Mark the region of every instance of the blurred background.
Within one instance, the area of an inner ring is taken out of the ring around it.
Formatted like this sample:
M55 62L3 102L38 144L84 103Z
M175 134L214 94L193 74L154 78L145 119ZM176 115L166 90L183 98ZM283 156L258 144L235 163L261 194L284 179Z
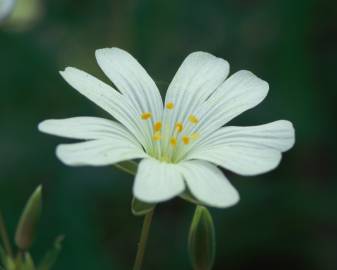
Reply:
M254 125L280 119L289 119L295 124L297 144L286 154L280 166L271 173L249 178L225 172L243 198L237 206L223 210L211 209L217 233L217 255L215 269L241 270L252 269L280 269L337 270L337 212L336 131L337 47L337 1L319 0L294 1L240 0L221 1L95 0L20 0L16 2L0 0L0 20L0 146L0 206L12 236L26 199L40 182L44 184L44 208L38 236L32 251L34 257L39 258L58 234L65 234L64 248L55 269L132 269L142 219L132 215L130 209L132 177L112 167L93 168L87 167L73 168L64 166L56 158L54 152L56 145L67 140L39 133L36 126L41 120L74 116L109 116L74 90L63 81L58 72L66 66L76 66L108 82L95 62L94 51L98 48L118 46L126 50L136 57L154 78L163 93L185 56L196 49L210 52L229 61L232 72L247 68L270 83L269 96L262 104L231 122L236 125ZM191 269L187 254L187 234L195 206L180 199L159 205L155 214L143 269Z

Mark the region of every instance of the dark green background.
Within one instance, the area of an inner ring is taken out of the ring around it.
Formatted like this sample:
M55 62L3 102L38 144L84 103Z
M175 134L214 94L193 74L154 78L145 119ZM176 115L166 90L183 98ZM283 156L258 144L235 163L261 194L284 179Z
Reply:
M39 20L24 31L16 31L5 25L0 29L0 205L12 234L26 199L39 183L44 184L44 210L37 240L32 251L35 258L40 257L60 232L66 235L64 249L55 269L131 269L142 219L132 216L130 209L132 177L111 167L97 168L84 167L76 168L66 167L57 160L54 153L55 145L67 140L42 134L37 131L37 124L43 119L76 116L107 116L104 112L80 95L63 81L58 71L69 65L83 69L107 81L95 63L94 52L97 48L117 46L127 50L139 60L158 83L163 93L184 57L192 51L199 50L210 52L229 61L232 72L247 68L270 83L270 94L260 106L234 120L232 124L253 125L280 119L289 119L295 124L297 141L295 147L284 155L283 163L274 171L264 175L247 178L225 172L240 192L242 199L237 206L223 210L212 209L217 235L217 256L215 269L237 270L252 269L280 269L337 270L337 211L336 146L337 8L333 1L316 0L298 1L294 0L272 1L263 0L199 1L172 0L166 1L51 0L43 2L43 14ZM190 269L186 248L188 229L194 206L178 199L160 205L156 211L145 261L144 269Z

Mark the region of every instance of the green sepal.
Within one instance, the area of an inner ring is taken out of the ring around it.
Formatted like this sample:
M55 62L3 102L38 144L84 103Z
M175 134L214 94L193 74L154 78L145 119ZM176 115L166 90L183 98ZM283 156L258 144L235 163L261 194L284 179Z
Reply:
M194 270L211 270L213 266L214 262L216 245L215 238L215 231L213 221L211 215L206 207L201 206L197 206L192 221L190 228L188 240L188 248L191 261Z
M131 206L131 210L134 215L137 216L141 216L145 215L150 212L155 208L156 204L152 204L144 202L143 202L139 200L134 197L132 200Z
M138 167L138 163L134 161L130 160L126 161L123 161L119 163L114 164L114 166L123 171L132 175L136 175L136 174Z
M198 205L205 205L205 204L194 197L188 189L186 189L181 195L180 193L180 197L185 200L191 203Z
M154 204L143 202L135 198L133 198L131 204L131 212L136 216L141 216L145 215L154 209L154 208L156 204ZM114 165L114 166L123 171L128 173L132 175L136 175L137 170L138 166L138 163L134 161L125 161L115 164Z
M15 242L19 249L24 251L29 249L31 247L35 234L36 227L39 220L42 208L42 187L38 186L27 202L25 207L20 218L16 231L15 238Z
M37 268L37 270L49 270L52 268L56 261L62 249L62 243L64 239L64 236L58 236L54 242L54 244L52 248L47 252L43 259L39 264Z

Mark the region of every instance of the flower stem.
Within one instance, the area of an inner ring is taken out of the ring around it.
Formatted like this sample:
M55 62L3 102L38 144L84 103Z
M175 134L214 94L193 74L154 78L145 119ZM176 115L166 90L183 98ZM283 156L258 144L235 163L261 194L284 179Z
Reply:
M154 208L146 214L145 215L144 219L141 233L140 238L138 245L137 252L133 268L133 270L141 270L142 265L146 247L147 242L149 235L150 228L154 211ZM126 162L122 162L115 164L116 167L132 175L136 175L138 165L136 162L132 161L124 161Z
M149 232L151 224L154 211L155 210L152 210L145 215L144 219L141 233L137 251L136 258L134 264L133 270L140 270L142 265L143 259L145 252L147 240L148 240Z
M5 249L10 257L12 257L12 251L8 235L5 224L3 216L1 210L0 212L0 236L2 239L3 244Z

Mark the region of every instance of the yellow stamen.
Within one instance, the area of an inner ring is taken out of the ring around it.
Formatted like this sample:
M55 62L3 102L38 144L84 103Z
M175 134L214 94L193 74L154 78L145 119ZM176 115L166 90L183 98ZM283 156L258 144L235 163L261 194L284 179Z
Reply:
M188 119L192 124L196 124L200 121L199 120L195 115L190 115L188 118Z
M141 119L146 120L150 119L152 117L152 113L148 112L145 112L141 114Z
M200 138L200 134L198 133L193 133L192 132L191 137L192 140L196 140Z
M170 140L170 144L173 146L171 147L175 147L177 143L177 139L175 137L171 137Z
M161 139L161 135L159 131L158 131L154 133L153 138L154 141L159 141Z
M170 110L174 108L174 106L173 102L169 102L166 104L166 108Z
M185 145L189 144L190 140L190 137L185 135L186 136L182 136L182 140Z
M177 122L175 126L176 130L178 131L176 132L181 132L183 129L183 124L181 122Z
M154 131L160 131L162 126L162 123L159 121L155 123L154 126Z

